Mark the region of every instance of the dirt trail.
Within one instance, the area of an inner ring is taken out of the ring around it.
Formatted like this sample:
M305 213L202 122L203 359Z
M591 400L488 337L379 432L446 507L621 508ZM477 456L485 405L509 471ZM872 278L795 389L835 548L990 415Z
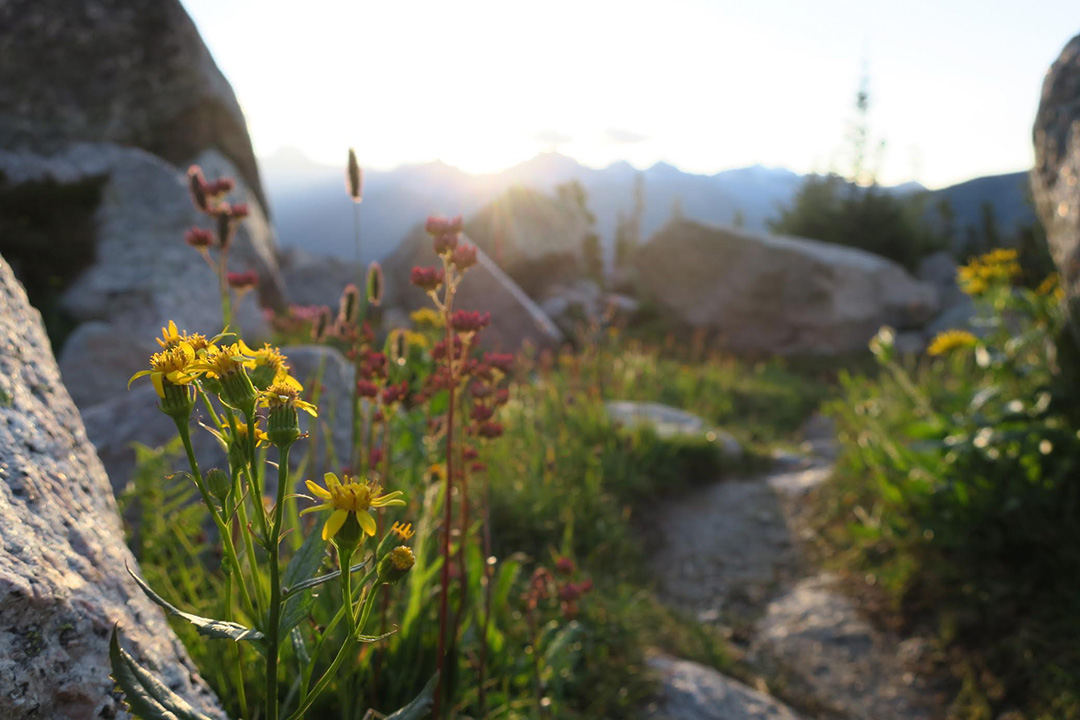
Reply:
M928 687L911 670L922 649L917 641L903 642L871 626L839 588L835 578L815 567L804 551L810 532L798 515L805 493L828 477L833 467L823 456L788 457L778 462L774 471L757 477L720 481L664 503L656 515L663 539L651 562L662 598L673 606L728 630L735 645L740 645L750 666L800 706L816 708L811 716L857 720L929 720L935 716ZM791 709L763 711L757 700L741 714L717 706L715 713L701 706L693 713L681 713L672 701L657 717L720 720L781 717ZM667 686L679 685L669 696L683 692L701 666L675 668L656 662Z

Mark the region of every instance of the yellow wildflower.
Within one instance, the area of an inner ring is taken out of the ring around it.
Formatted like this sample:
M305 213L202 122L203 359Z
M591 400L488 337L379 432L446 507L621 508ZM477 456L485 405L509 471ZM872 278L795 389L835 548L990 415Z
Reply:
M156 338L156 342L164 349L167 350L178 345L182 342L190 345L197 357L201 351L207 349L211 343L205 336L199 333L194 333L180 332L175 322L170 320L167 327L162 327L162 338Z
M164 382L167 381L175 385L185 385L190 383L195 379L191 372L191 365L195 357L194 351L190 345L185 342L180 342L174 346L151 356L150 361L151 369L137 372L129 379L128 388L135 379L149 375L156 392L160 398L165 398Z
M360 481L347 475L340 481L334 473L329 472L324 475L325 489L311 480L306 481L307 489L325 502L303 510L301 515L311 512L326 510L332 511L322 530L322 538L327 541L331 540L339 531L351 515L356 519L365 536L373 536L378 532L375 520L369 509L393 506L405 506L405 501L401 499L403 492L397 491L382 495L380 486L364 481Z
M974 347L978 342L976 336L970 332L962 330L948 330L938 334L931 343L928 349L928 353L932 356L940 356L949 354L958 349Z
M415 534L411 523L403 524L399 522L394 522L392 526L391 530L400 540L407 541L412 538Z
M258 401L260 406L269 408L272 413L277 408L287 407L301 409L313 416L317 416L317 410L315 405L300 398L296 381L286 375L286 380L293 382L276 382L265 390L260 392Z
M255 365L252 374L252 380L255 385L264 389L270 385L282 383L292 386L301 391L304 387L294 378L290 374L286 356L278 349L267 343L261 348L251 352Z
M1064 299L1064 291L1060 284L1060 278L1057 272L1053 272L1048 275L1036 289L1036 293L1041 296L1048 296L1058 300Z
M442 328L444 324L444 320L441 314L431 308L423 307L410 314L410 318L414 325L421 328L428 328L435 329Z
M979 295L986 292L993 283L1010 283L1021 274L1018 251L1010 249L996 249L972 260L967 264L957 269L957 281L962 290L969 295Z
M212 378L221 378L243 368L251 369L255 367L252 350L242 340L226 345L213 345L209 347L205 356L191 366L192 369L203 373Z

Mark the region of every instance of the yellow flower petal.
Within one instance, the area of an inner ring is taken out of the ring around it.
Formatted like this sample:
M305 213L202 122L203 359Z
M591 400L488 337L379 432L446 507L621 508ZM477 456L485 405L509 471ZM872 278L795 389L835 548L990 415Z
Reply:
M347 511L339 509L334 511L328 519L323 528L322 535L323 540L329 541L334 537L344 524L349 514Z
M323 503L318 505L306 508L299 513L300 516L313 512L320 511L326 509L332 509L332 505L329 503Z
M132 382L136 379L152 374L154 372L151 370L143 370L136 373L129 379L128 384L128 389L130 389Z
M403 506L406 504L404 500L400 499L403 495L403 491L394 491L394 492L372 499L371 506L376 508L394 506Z
M336 475L332 472L328 472L324 474L324 483L327 488L332 492L335 486L339 486L340 483Z
M164 397L163 382L163 373L159 372L152 372L150 375L153 386L159 397L163 399Z
M358 512L356 515L360 525L364 532L369 536L373 536L376 534L377 528L374 518L367 512Z
M313 481L307 479L306 485L310 492L319 497L325 499L330 499L331 495L329 491L320 486Z

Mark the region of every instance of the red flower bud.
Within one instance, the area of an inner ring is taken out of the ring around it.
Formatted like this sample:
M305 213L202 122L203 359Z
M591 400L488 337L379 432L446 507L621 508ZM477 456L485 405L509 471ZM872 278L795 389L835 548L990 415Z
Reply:
M239 220L247 217L250 211L247 203L237 203L232 205L230 215L232 219Z
M478 332L489 325L491 318L490 313L482 313L459 310L454 312L451 318L451 326L456 332L463 333L473 333Z
M208 248L214 244L215 239L213 233L202 228L194 227L187 231L184 236L185 241L190 245L198 249Z
M473 245L461 245L452 251L451 262L460 272L466 270L476 264L477 260L477 248Z
M411 272L411 282L426 291L431 292L436 291L443 284L445 277L443 270L435 267L414 267Z
M503 427L500 423L492 421L480 423L477 429L477 434L486 439L494 439L500 437L503 433Z
M471 417L474 421L483 422L491 419L494 413L493 408L478 404L473 407L471 413Z
M244 272L231 272L227 273L227 279L229 286L238 291L245 292L250 290L257 286L259 281L258 274L254 271L248 271Z
M362 379L357 381L356 385L358 394L361 397L374 398L378 395L378 386L369 380Z
M511 353L485 353L482 360L493 367L498 369L505 374L509 374L513 367L515 356Z
M459 236L453 233L445 233L434 236L433 245L435 253L439 255L445 255L453 252L458 248Z

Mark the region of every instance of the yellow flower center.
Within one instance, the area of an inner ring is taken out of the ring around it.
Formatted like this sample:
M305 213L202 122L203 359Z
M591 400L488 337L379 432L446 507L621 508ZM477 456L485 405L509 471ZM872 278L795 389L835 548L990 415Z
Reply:
M405 546L398 546L391 551L389 555L391 563L396 570L401 571L406 571L412 568L415 562L415 558L411 549Z
M192 360L192 355L189 348L185 350L185 345L178 344L153 355L150 360L151 367L154 371L166 374L183 371Z
M263 395L266 399L266 403L271 409L286 406L296 406L299 399L299 394L295 387L282 383L275 383L266 390Z
M395 522L392 527L391 530L397 537L403 541L409 540L414 534L413 528L411 523L403 524L399 522Z
M276 377L287 372L286 357L276 348L267 343L262 348L253 352L256 366L268 366L274 369Z
M243 368L251 362L245 357L244 349L239 342L228 345L211 347L208 351L206 358L206 364L219 378Z
M373 495L377 495L377 489L367 483L352 481L347 476L343 479L349 481L328 488L331 495L330 502L335 510L345 510L349 512L363 512L369 510Z

